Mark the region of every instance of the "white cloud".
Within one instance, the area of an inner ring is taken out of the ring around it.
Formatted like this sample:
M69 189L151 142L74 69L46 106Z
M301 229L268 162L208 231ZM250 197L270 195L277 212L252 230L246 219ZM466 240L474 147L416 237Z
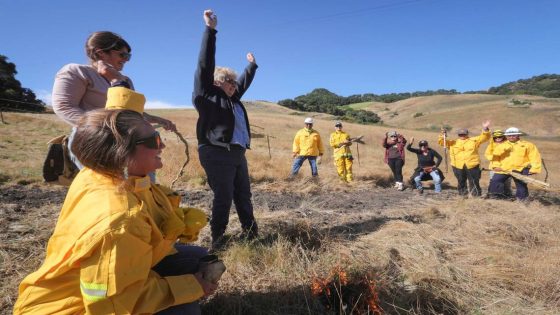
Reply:
M38 90L36 91L35 91L37 98L43 101L46 105L51 106L52 106L52 92L48 90Z
M147 109L151 109L178 108L190 108L194 107L192 105L182 104L174 104L162 101L157 100L153 100L151 101L147 101L145 105L146 110Z

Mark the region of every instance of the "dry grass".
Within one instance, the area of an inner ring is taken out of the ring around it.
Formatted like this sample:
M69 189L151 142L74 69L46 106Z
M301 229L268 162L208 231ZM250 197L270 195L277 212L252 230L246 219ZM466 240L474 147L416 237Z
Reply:
M6 124L0 123L0 183L11 181L12 182L36 182L42 180L42 164L47 151L47 142L57 136L69 132L70 128L53 114L33 114L11 113L3 113Z
M372 103L367 109L372 110L377 113L387 125L396 126L406 126L412 129L438 129L444 124L455 128L468 128L479 131L481 122L486 119L491 119L494 126L501 128L515 126L533 136L558 138L560 131L560 100L535 96L521 96L481 95L473 94L471 95L445 95L411 98L390 104L382 103ZM517 108L507 107L508 102L513 98L528 100L532 102L531 106L524 108ZM416 113L422 113L421 117ZM394 113L399 113L395 117Z
M307 165L302 168L300 178L287 180L291 162L291 142L296 130L302 127L303 116L267 103L249 104L253 132L271 136L271 159L268 150L266 137L253 138L252 150L247 153L253 185L256 215L262 236L254 242L234 241L221 255L229 269L221 280L219 293L204 303L204 312L211 314L361 314L354 301L362 298L355 285L340 286L337 294L347 309L311 294L310 287L314 279L327 277L333 269L342 268L348 273L350 284L367 277L376 281L381 308L388 314L560 314L560 198L558 194L530 191L538 197L528 204L476 199L458 199L451 188L447 194L417 196L407 191L402 193L386 188L390 183L388 167L382 163L383 152L378 142L389 127L345 124L345 130L353 136L363 135L367 145L360 145L360 164L355 160L356 181L348 186L339 182L328 150L319 169L320 181L309 181L310 171ZM20 279L38 266L44 256L44 249L60 208L60 202L22 206L24 200L0 205L0 224L6 227L0 234L0 295L0 314L9 314ZM7 183L2 190L19 181L40 181L40 170L48 139L69 129L51 115L27 115L4 113L10 125L0 125L1 135L0 175ZM196 149L195 126L197 115L194 110L158 111L159 115L173 119L189 142L191 160L177 187L192 193L188 201L206 208L210 199L198 200L197 195L210 195ZM172 133L162 132L167 146L163 157L166 166L158 174L159 181L170 184L185 158L183 145ZM560 149L559 142L534 139L547 163L553 185L559 186L560 179L554 176L560 168L555 156ZM326 142L334 124L327 115L317 115L316 127ZM35 189L63 197L64 191L42 185L13 186L36 197ZM400 129L405 136L426 139L435 145L437 132ZM238 219L232 214L228 232L235 236L240 230ZM405 168L405 177L409 176L417 161L410 155ZM207 228L201 235L201 245L209 245L209 232ZM20 173L26 167L33 176ZM450 173L447 183L456 184ZM486 177L481 182L485 187Z

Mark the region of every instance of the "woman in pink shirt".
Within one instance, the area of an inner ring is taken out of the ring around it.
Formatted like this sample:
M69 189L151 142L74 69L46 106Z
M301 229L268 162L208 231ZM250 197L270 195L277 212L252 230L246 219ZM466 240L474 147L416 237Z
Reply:
M93 32L88 38L85 46L86 54L90 62L88 65L74 64L68 64L61 68L56 75L52 95L52 105L55 113L73 127L68 145L70 149L75 129L81 117L88 111L104 108L107 100L107 90L112 86L122 86L133 89L132 81L121 73L125 64L131 57L131 47L120 35L108 31ZM175 125L170 120L144 113L145 120L151 123L162 125L167 130L176 130ZM81 170L82 166L72 152L69 152L73 161Z

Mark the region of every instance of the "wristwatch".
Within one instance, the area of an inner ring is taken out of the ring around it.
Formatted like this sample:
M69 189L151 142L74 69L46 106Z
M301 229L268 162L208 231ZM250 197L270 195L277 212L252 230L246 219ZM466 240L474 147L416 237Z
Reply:
M126 79L116 79L111 81L111 87L124 87L130 89L130 85Z

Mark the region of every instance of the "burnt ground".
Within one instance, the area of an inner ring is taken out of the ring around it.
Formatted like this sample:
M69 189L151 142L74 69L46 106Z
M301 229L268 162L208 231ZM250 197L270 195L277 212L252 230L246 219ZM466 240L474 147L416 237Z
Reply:
M347 239L352 239L363 233L367 233L377 229L389 220L402 220L417 223L419 218L406 215L406 210L388 215L389 210L428 207L434 204L457 199L456 190L447 186L443 193L437 194L427 189L423 195L418 195L410 188L401 192L391 188L376 185L372 182L358 182L346 188L332 187L319 182L303 183L299 182L294 186L287 184L285 189L273 190L269 186L256 184L253 188L253 199L255 210L267 213L282 211L293 211L293 217L305 219L313 223L316 231ZM0 292L4 295L0 300L0 314L9 314L17 293L17 284L28 271L35 268L44 255L44 250L56 221L68 188L41 184L0 186L0 263ZM179 190L185 204L203 209L211 209L212 192L207 188L195 190ZM547 205L560 205L560 193L531 190L532 200ZM291 226L279 221L261 227L261 234L274 233L289 235ZM332 224L340 218L350 218L342 224Z

